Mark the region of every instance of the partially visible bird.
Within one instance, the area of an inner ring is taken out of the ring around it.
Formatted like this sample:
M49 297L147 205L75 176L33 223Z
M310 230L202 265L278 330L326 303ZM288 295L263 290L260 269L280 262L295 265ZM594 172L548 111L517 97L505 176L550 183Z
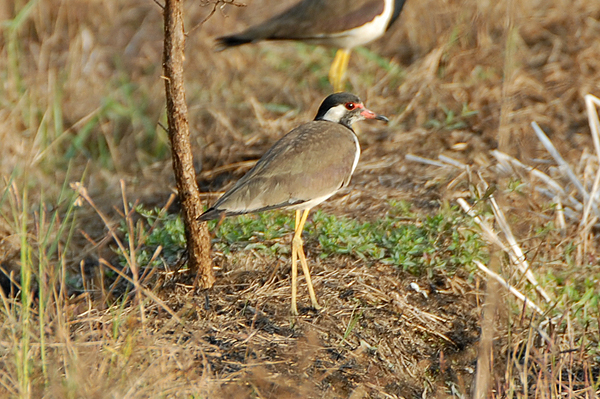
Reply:
M398 18L406 0L303 0L277 15L240 33L217 38L217 49L223 49L229 47L266 40L295 40L339 48L329 72L329 78L336 92L342 92L351 49L368 43L382 36Z
M297 284L297 260L300 260L306 280L313 308L319 309L303 247L301 235L310 209L327 199L348 185L359 160L360 150L358 139L352 128L353 123L366 119L388 120L383 116L366 109L358 97L349 93L335 93L327 97L322 103L314 120L295 128L280 139L268 150L251 170L245 175L210 208L199 217L200 222L222 217L263 211L278 208L296 210L295 230L292 242L292 298L291 310L292 314L298 314L296 302Z

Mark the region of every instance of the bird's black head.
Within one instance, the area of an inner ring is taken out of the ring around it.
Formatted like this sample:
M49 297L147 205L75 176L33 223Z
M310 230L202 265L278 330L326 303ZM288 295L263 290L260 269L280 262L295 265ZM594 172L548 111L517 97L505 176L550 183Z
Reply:
M360 98L353 94L344 92L330 94L322 103L314 120L324 120L336 123L339 123L351 128L352 124L361 120L368 119L375 119L382 120L387 122L388 120L385 116L379 115L365 108Z

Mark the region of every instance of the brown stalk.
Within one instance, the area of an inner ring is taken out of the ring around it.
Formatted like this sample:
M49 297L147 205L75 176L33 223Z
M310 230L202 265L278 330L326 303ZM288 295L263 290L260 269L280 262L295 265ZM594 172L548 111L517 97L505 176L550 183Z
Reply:
M211 288L215 281L210 254L210 237L206 223L201 223L196 220L202 212L202 206L194 169L190 138L187 105L186 106L183 73L183 67L185 39L183 21L183 0L166 0L164 8L164 22L165 30L163 63L167 105L168 131L171 144L173 167L184 220L190 272L196 273L194 286L203 289Z
M490 278L487 282L487 292L486 299L483 310L483 318L481 322L481 334L478 359L477 360L477 370L475 378L475 383L474 398L483 399L490 397L493 378L493 357L494 323L498 306L498 300L499 288L496 280ZM499 254L493 254L491 261L491 267L496 270L500 268L499 261Z

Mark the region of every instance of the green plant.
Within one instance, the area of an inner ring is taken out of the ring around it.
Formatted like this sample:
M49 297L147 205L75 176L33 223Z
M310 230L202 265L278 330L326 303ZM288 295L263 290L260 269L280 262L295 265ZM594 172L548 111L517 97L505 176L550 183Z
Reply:
M430 128L448 130L457 130L466 128L469 126L469 122L471 118L478 114L479 111L470 109L467 103L463 103L460 113L457 113L453 110L442 105L441 107L445 117L443 120L435 119L430 119L425 123L425 127Z
M134 214L133 219L137 219L133 232L128 225L127 219L122 220L119 227L120 232L124 234L124 242L134 241L135 264L143 268L161 267L165 264L170 265L177 264L186 248L184 224L179 215L167 213L164 209L155 208L150 210L146 209L140 204L132 208ZM116 252L120 255L120 263L124 268L129 265L128 257L131 253L126 257L121 249L117 248Z
M76 214L76 194L69 189L68 185L64 184L58 198L53 201L57 206L47 207L44 194L37 200L32 199L27 184L22 187L11 178L10 183L3 190L0 202L0 222L19 237L19 271L17 280L12 282L19 288L20 302L10 304L4 293L1 297L3 302L2 317L10 331L10 337L4 337L16 343L12 348L12 356L17 369L17 379L20 392L25 396L31 389L32 380L40 375L45 384L49 379L47 335L51 325L58 329L65 326L57 326L57 312L68 289L65 285L66 264L69 257L68 249L75 230ZM37 351L32 351L32 345L38 346Z
M370 262L379 261L418 274L438 267L452 271L459 267L471 267L473 259L484 260L487 256L484 243L471 227L469 218L465 218L454 208L443 208L435 215L420 217L411 214L405 202L392 204L389 214L383 218L364 222L326 214L320 211L315 212L311 222L306 225L305 241L317 240L320 246L319 254L323 258L339 255L348 255ZM214 245L215 249L226 254L250 249L262 251L267 255L289 254L289 246L278 241L293 231L293 220L289 212L275 212L226 218L215 231ZM137 222L136 235L138 242L136 253L137 263L143 267L156 267L162 262L172 264L177 260L185 247L183 224L178 216L164 213L157 209L145 210L140 205L134 210L141 217ZM121 227L127 242L130 237L124 221ZM159 246L164 250L157 259L154 254ZM209 227L213 230L218 222L212 220Z
M476 232L471 228L469 220L464 218L455 208L442 209L438 214L421 218L413 216L398 218L400 210L392 208L390 215L372 222L359 222L354 219L338 218L317 212L309 229L309 235L317 237L322 248L322 257L338 254L349 254L368 261L379 261L402 268L416 274L435 268L446 268L450 270L463 266L470 266L473 259L485 259L487 255L485 245Z

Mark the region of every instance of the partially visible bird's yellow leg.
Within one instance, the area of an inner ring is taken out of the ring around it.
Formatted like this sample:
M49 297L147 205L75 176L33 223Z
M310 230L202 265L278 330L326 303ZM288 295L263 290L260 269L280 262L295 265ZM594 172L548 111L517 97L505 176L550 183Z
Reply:
M292 242L292 258L291 277L292 281L291 294L291 313L294 315L298 315L296 300L297 292L297 253L298 255L296 244L295 246L296 240L297 230L301 220L301 211L297 209L296 213L295 224L295 231L294 236Z
M329 79L333 86L335 92L340 92L344 90L344 82L350 56L350 50L343 49L339 49L337 52L329 72Z
M306 280L310 298L313 308L317 309L321 308L317 301L308 266L304 251L303 250L303 241L301 237L304 226L310 210L305 209L300 219L300 211L297 211L296 215L296 225L295 234L292 243L292 254L296 253L301 263ZM295 298L295 288L292 291L293 296L292 301L292 313L294 310L296 305Z

